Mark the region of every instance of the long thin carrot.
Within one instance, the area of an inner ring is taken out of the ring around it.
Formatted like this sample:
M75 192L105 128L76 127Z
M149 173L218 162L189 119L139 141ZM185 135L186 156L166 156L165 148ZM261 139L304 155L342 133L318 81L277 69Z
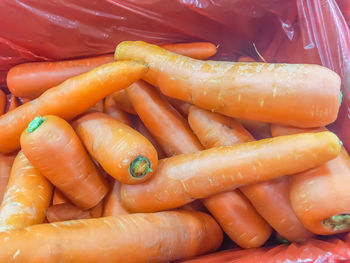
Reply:
M57 188L55 188L54 191L52 201L52 205L56 205L65 203L69 203L69 201L67 197L65 197L63 193Z
M143 79L155 86L159 87L165 95L189 102L200 107L221 113L229 116L265 122L278 123L302 127L315 127L331 123L336 119L340 102L340 77L335 73L327 68L316 65L294 64L280 64L210 61L202 61L175 54L164 49L141 41L125 41L118 45L115 52L115 60L131 59L148 63L150 67L149 71L144 75Z
M126 209L121 202L120 190L120 186L121 186L120 182L114 179L113 186L110 191L105 200L105 203L103 211L103 216L117 216L126 214L130 213Z
M74 77L55 87L48 90L38 98L18 107L14 110L5 114L0 117L0 130L2 130L0 138L0 152L10 152L19 148L19 141L20 135L32 119L39 115L56 115L65 119L69 120L88 109L106 96L116 91L126 87L143 76L147 70L147 66L143 63L130 61L123 61L106 64L84 74Z
M158 213L125 215L117 217L109 217L94 219L77 220L32 226L24 230L13 231L0 234L0 262L24 262L28 263L47 262L76 262L93 263L97 262L110 263L127 263L166 262L190 257L210 252L218 249L222 241L222 232L218 225L209 215L199 212L176 211Z
M216 46L212 43L208 42L194 42L190 43L182 43L170 44L162 45L161 47L172 52L186 56L196 59L206 59L216 54L217 50Z
M142 121L167 155L168 156L179 154L196 152L196 151L204 149L189 127L187 122L170 104L165 98L150 85L142 81L139 81L134 83L126 89L129 98L132 103L135 110Z
M52 192L52 187L45 177L42 176L37 169L33 167L21 150L16 157L11 172L10 178L0 208L0 232L12 229L20 229L32 225L44 222L46 210L50 204Z
M156 169L158 160L157 155L157 151L147 139L135 130L105 114L96 112L83 115L74 121L73 126L88 151L95 160L104 168L107 173L121 182L128 184L138 184L148 180L152 174L152 170Z
M47 90L62 83L64 81L70 78L89 71L99 66L113 61L113 55L105 55L103 56L99 56L82 59L61 61L49 62L38 62L21 64L11 68L7 75L7 85L12 94L16 95L18 97L33 99L38 97Z
M350 227L350 216L349 212L350 208L350 194L347 187L350 183L350 159L348 154L343 147L340 155L336 158L320 166L305 172L290 176L290 187L289 196L293 209L300 220L309 230L317 234L326 235L345 232L349 231ZM292 134L304 132L312 132L310 129L300 129L277 125L271 125L271 132L273 136L277 136L281 134ZM313 130L313 132L319 132L326 129L321 127Z
M59 117L47 115L49 116L39 117L34 119L23 132L21 136L21 146L24 153L32 164L37 168L39 172L55 185L70 200L81 209L88 209L98 204L107 193L108 189L106 182L95 166L85 150L81 142L71 126L65 121Z
M332 132L323 132L314 134L312 133L284 136L236 145L229 147L218 147L190 154L177 155L160 161L156 171L151 179L142 184L132 186L128 185L121 185L121 199L126 208L132 212L147 212L164 210L179 207L196 199L205 198L218 193L232 190L240 186L268 180L285 175L297 173L317 166L336 157L340 151L340 141Z
M5 111L6 101L6 96L3 90L0 89L0 115L3 115Z
M119 108L113 98L112 95L110 95L105 98L103 108L103 112L104 112L115 119L120 121L125 124L131 126L131 119L129 115L124 111Z
M265 243L271 234L271 228L242 193L238 190L217 194L202 200L205 205L231 239L240 246L245 248L258 247ZM254 140L252 136L246 131L240 123L231 118L211 112L192 106L190 106L188 118L190 126L201 142L207 148L218 146L230 146L235 144Z
M12 153L10 154L0 154L0 205L3 198L3 196L5 192L5 190L7 186L11 171L12 166L14 161L17 154L16 153Z

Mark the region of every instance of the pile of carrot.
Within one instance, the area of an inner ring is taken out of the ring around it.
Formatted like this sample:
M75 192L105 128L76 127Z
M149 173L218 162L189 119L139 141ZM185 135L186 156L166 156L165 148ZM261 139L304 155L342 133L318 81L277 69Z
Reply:
M337 136L324 127L337 119L340 102L340 77L327 68L315 65L258 63L246 56L237 62L212 61L206 60L217 52L213 43L197 42L158 46L139 41L124 41L116 47L115 54L69 61L28 63L16 66L9 71L7 81L10 94L0 91L0 262L166 262L185 259L219 250L223 239L223 232L240 248L262 247L269 239L300 243L318 235L328 235L350 231L350 158Z

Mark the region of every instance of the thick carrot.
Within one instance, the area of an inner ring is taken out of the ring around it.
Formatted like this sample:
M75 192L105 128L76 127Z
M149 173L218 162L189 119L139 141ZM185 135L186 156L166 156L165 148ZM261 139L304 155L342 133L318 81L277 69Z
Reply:
M258 214L256 210L245 196L238 190L217 194L202 200L205 205L230 238L240 246L245 248L258 247L264 244L271 234L271 229L264 219ZM246 131L240 123L231 118L211 112L192 106L190 106L188 118L190 126L201 142L207 148L211 148L217 146L230 146L235 144L254 140L252 136Z
M148 84L142 81L139 81L134 83L126 89L129 98L133 105L133 106L141 120L167 155L168 156L179 154L196 152L196 151L204 149L189 127L187 122L158 91Z
M58 117L49 115L42 117L38 117L33 120L23 132L21 136L21 146L24 153L32 164L37 168L39 172L55 185L69 200L83 210L88 209L98 204L107 193L108 189L106 182L95 166L85 150L81 142L71 126L64 120Z
M113 55L106 55L100 56L82 59L61 61L49 62L38 62L21 64L11 68L7 75L7 85L12 94L19 97L33 99L38 97L47 90L62 83L64 81L70 78L89 71L99 66L113 61Z
M13 110L19 106L19 103L16 97L12 94L11 95L10 94L7 102L6 111L7 112L11 111Z
M158 160L157 151L147 139L135 130L105 114L96 112L86 114L81 116L72 124L90 154L104 169L107 173L122 183L131 184L139 184L149 179L152 174L152 170L156 169Z
M348 154L343 147L340 155L336 158L320 166L305 172L290 176L290 187L289 196L293 209L300 220L309 230L317 234L326 235L350 231L350 217L349 213L350 209L350 194L347 187L350 183L350 159ZM285 127L277 125L271 125L271 133L275 136L282 134L293 134L303 132L313 132L309 129L298 129L291 127ZM315 133L326 129L321 127L313 130Z
M107 114L117 120L127 125L131 126L131 120L129 114L119 108L113 98L112 95L110 95L105 98L103 108L103 112Z
M67 120L71 119L88 109L106 96L116 91L124 88L140 78L147 70L147 66L139 62L127 61L116 62L103 65L87 73L74 77L55 87L48 90L38 98L27 103L0 117L0 130L2 130L0 138L0 152L10 152L19 148L19 140L21 133L26 127L32 119L39 115L56 115Z
M52 187L45 177L42 176L37 169L33 167L21 150L16 157L11 172L10 178L0 208L0 232L12 229L20 229L32 225L44 222L46 210L50 204L52 192Z
M126 112L130 114L136 115L136 113L124 89L121 90L116 92L115 91L112 95L115 101L119 108Z
M132 212L140 211L147 212L164 210L179 207L196 199L205 198L218 193L232 190L240 186L268 180L285 175L292 174L306 170L322 164L336 157L340 151L340 141L332 132L323 132L314 134L303 134L284 136L241 144L229 147L218 147L190 154L177 155L160 161L153 177L145 183L133 186L121 185L121 199L126 208ZM296 163L295 157L299 157Z
M180 100L169 97L166 97L166 98L175 109L179 112L185 117L189 116L188 115L189 109L191 105L191 104L185 102Z
M209 215L199 212L176 211L158 213L125 215L117 217L107 217L103 218L78 220L39 225L30 227L25 230L12 231L0 234L0 262L24 262L28 263L47 262L79 262L90 263L94 262L113 263L118 262L122 263L165 262L186 258L216 250L220 246L223 236L221 230L215 221Z
M170 44L162 45L161 47L172 52L186 56L196 59L206 59L216 54L217 50L216 46L212 43L208 42L194 42L190 43L182 43Z
M15 158L17 154L12 153L10 154L0 154L0 205L3 198L3 196L5 192L5 190L7 186L11 171L12 166Z
M144 125L140 119L136 116L133 119L133 127L145 137L149 140L157 151L158 155L158 159L162 159L166 156L164 152L160 146L156 141L148 130Z
M6 96L3 90L0 89L0 115L4 114L5 110L6 102L7 101Z
M130 214L129 213L126 209L121 202L120 191L120 182L116 180L114 180L113 185L110 192L107 196L105 200L104 208L103 212L103 216L117 216L126 214Z
M144 61L149 64L149 71L142 78L155 86L159 87L164 94L196 105L200 107L214 111L233 117L241 118L266 122L286 124L302 127L315 127L331 123L336 119L340 102L340 77L335 73L327 68L316 65L294 64L277 64L259 63L204 61L197 60L170 52L162 48L140 41L125 41L118 45L115 52L115 60L131 59L139 61Z
M65 197L63 193L57 188L55 188L54 191L52 201L52 205L56 205L65 203L69 203L69 201L67 197Z
M102 208L103 206L101 201L97 206L91 209L87 210L82 210L70 203L65 203L54 205L48 208L46 215L46 217L50 223L53 222L82 219L97 218L101 216Z

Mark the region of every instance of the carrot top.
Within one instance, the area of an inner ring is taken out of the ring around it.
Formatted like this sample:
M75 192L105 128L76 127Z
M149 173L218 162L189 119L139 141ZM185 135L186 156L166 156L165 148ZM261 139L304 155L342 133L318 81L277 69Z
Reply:
M45 120L45 118L43 117L38 116L34 118L29 124L26 130L29 133L34 132Z
M149 173L153 171L152 170L150 167L151 163L150 162L147 158L142 156L138 156L132 161L129 167L129 172L133 178L142 178Z

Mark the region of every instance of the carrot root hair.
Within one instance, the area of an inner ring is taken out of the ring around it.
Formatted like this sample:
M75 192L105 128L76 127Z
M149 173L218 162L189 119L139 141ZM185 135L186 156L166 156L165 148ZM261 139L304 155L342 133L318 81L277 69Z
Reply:
M45 120L45 118L43 117L38 116L34 118L29 124L26 130L29 133L34 132Z
M338 214L325 219L324 219L322 223L325 227L330 228L335 231L341 231L350 229L350 214Z
M147 175L148 173L152 172L151 165L150 161L145 157L141 156L138 156L132 161L129 167L129 172L131 176L135 178L140 179Z

